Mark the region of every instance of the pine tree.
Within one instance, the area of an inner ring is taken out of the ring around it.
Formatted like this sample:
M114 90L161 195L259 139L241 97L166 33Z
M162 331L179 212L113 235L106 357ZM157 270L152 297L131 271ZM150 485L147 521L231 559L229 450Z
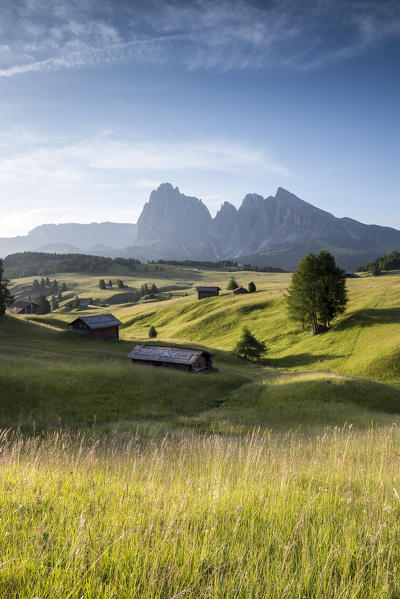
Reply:
M64 292L68 290L67 287L66 283L64 282L63 282L61 287L61 291Z
M36 301L39 307L38 308L38 314L46 314L50 312L51 308L50 304L45 295L41 294L37 300Z
M14 299L11 293L8 288L8 283L9 283L8 279L4 277L3 262L0 258L0 316L4 314L7 307L13 303Z
M48 275L45 280L45 284L46 286L50 286L50 281Z
M381 268L378 262L375 262L372 269L372 275L375 276L380 276L382 271L381 272Z
M158 293L158 289L156 285L155 284L154 282L151 286L150 291L152 295L154 295Z
M227 286L227 290L233 290L240 286L239 285L236 280L232 275L229 281Z
M80 308L80 300L77 294L75 297L74 303L74 307L76 308Z
M102 289L106 289L106 285L104 279L100 279L99 284L99 288Z
M156 338L157 336L157 332L154 326L151 326L149 329L148 334L149 338Z
M242 334L234 350L234 354L240 357L243 357L247 359L259 359L262 355L266 353L266 348L265 343L257 340L252 334L247 327L243 327Z
M61 302L63 299L61 289L58 290L57 298L58 302Z
M33 281L32 290L35 293L39 293L40 291L40 285L38 280L36 279Z
M112 280L109 280L108 285L111 289L113 285Z
M46 295L46 286L45 279L42 278L40 284L40 291L42 295Z
M117 282L118 288L124 288L125 286L124 282L122 280L118 279Z
M256 286L254 282L252 281L250 281L248 285L248 289L249 293L254 293L256 290Z
M59 308L59 305L57 300L55 296L53 295L51 299L51 310L53 311Z
M141 292L142 296L145 296L149 294L149 289L147 283L144 283L141 287Z
M321 251L318 256L311 253L304 257L293 274L286 298L287 307L290 319L301 323L303 329L307 326L311 327L312 333L316 334L320 329L320 322L326 329L337 315L344 312L347 301L347 295L345 273L336 264L333 256L328 251Z

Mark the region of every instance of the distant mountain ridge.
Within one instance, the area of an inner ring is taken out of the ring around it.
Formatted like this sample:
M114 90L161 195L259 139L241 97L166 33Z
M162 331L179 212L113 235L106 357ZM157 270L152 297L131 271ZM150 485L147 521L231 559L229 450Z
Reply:
M332 252L341 266L349 270L400 247L400 231L391 228L364 224L349 218L339 218L304 201L283 188L279 188L274 196L264 197L255 193L246 195L238 210L232 203L224 202L214 219L201 199L183 194L169 183L164 183L152 192L142 211L137 224L106 223L51 225L43 225L34 229L26 236L0 240L0 255L18 251L52 251L92 253L96 255L130 257L141 259L210 260L234 259L240 262L262 266L276 266L289 270L294 269L301 258L310 251L317 252L324 248Z

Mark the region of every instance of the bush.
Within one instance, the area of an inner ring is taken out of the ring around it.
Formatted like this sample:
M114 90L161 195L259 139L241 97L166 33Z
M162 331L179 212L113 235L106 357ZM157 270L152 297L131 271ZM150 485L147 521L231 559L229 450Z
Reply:
M240 357L248 359L259 359L262 355L266 353L266 348L265 343L257 340L252 334L247 327L243 327L242 334L234 350L234 354Z
M157 336L157 332L154 326L151 326L148 333L149 338L156 338Z
M248 289L249 293L254 293L256 290L256 286L254 282L252 281L250 281L248 285Z

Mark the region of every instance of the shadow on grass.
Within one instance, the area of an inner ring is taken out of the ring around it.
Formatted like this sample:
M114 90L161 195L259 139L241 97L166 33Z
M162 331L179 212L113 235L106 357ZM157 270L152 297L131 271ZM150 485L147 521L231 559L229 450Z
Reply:
M400 308L373 308L360 310L344 318L334 326L335 330L343 330L356 327L365 326L373 326L381 324L391 324L400 323Z
M299 366L305 366L317 363L318 362L324 362L338 359L348 357L344 355L333 354L321 354L305 353L301 353L282 357L283 358L268 359L264 362L268 365L274 368L289 368Z

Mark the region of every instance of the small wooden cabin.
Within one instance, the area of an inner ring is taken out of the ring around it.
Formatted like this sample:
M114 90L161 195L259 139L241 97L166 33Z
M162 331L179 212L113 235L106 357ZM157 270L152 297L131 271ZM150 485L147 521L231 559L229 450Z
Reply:
M18 300L12 304L9 308L10 311L15 314L38 314L39 305L33 302L29 301L24 301Z
M241 285L234 289L233 293L236 294L247 294L248 292L248 290L242 286Z
M345 276L345 278L353 278L351 279L361 278L360 275L358 275L354 273L346 273Z
M126 358L138 363L156 366L160 366L179 369L192 372L200 372L208 370L212 365L211 354L207 351L188 349L190 348L179 348L163 346L137 345L126 357Z
M219 296L220 287L216 286L200 286L195 288L198 293L198 300L203 299L205 298Z
M69 324L73 331L83 334L91 335L91 336L105 340L110 340L119 339L119 327L122 323L115 317L111 313L106 314L83 316L78 318Z

